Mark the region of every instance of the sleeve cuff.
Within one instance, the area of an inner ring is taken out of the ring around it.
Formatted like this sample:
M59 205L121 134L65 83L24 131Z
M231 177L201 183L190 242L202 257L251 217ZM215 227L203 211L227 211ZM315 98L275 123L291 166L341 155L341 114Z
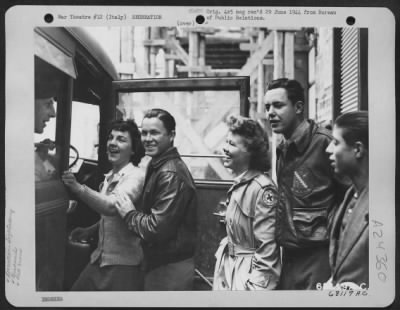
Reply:
M130 224L132 216L133 216L133 213L137 210L132 210L128 212L123 218L124 221L128 224Z

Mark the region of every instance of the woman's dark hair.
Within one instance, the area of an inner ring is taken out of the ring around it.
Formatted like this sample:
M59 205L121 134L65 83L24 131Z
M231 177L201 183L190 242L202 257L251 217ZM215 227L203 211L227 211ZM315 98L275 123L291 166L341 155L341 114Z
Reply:
M145 112L143 118L156 118L160 119L163 123L168 133L171 133L171 131L175 131L176 123L174 117L168 112L162 109L157 108L153 108Z
M290 100L292 104L294 104L299 101L303 102L303 104L305 99L304 94L304 90L300 83L296 80L292 80L285 78L281 78L271 81L267 86L267 90L270 90L279 88L283 88L286 90L288 99Z
M124 132L128 132L130 136L132 146L133 154L130 159L130 161L133 165L137 166L145 155L145 151L143 145L141 141L141 135L137 125L131 118L126 120L118 120L114 121L110 124L109 129L107 135L108 137L112 130Z
M337 117L335 121L336 126L342 129L343 134L343 138L348 145L353 145L356 141L361 141L368 151L369 144L368 121L368 111L356 111L352 112L345 113Z
M249 168L265 172L269 170L270 166L268 150L269 150L269 142L268 137L266 133L258 122L249 118L238 116L232 115L228 117L227 122L229 130L234 134L240 135L244 140L244 144L247 149L251 154L250 159Z

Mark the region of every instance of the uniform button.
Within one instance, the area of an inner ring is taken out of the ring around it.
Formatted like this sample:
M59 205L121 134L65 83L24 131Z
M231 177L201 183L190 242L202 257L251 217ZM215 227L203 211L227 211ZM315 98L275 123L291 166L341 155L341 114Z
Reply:
M221 284L224 289L226 286L225 282L223 280Z

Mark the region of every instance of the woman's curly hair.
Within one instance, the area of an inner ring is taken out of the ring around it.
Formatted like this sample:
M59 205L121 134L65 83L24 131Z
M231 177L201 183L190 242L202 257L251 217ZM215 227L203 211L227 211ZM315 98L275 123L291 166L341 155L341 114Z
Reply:
M230 115L227 120L228 127L230 131L234 134L240 135L243 138L245 146L250 153L251 154L250 159L249 168L265 172L270 169L270 163L268 149L269 151L269 142L268 137L266 133L258 122L252 119L240 116Z

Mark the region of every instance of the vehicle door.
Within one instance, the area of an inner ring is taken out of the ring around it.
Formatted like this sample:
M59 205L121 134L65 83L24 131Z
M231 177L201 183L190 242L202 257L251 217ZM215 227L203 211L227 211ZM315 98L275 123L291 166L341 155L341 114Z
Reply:
M62 50L43 32L37 29L34 34L35 44L34 70L35 74L35 124L34 143L35 171L35 228L36 270L36 290L41 291L53 291L62 290L64 274L64 260L66 241L66 213L68 209L70 197L61 180L62 171L68 168L68 151L69 143L67 134L69 131L68 114L72 81L78 77L74 64L72 51Z
M100 217L69 191L64 185L61 179L62 172L70 168L80 183L97 190L104 173L107 169L105 145L107 126L114 117L114 107L110 104L111 88L111 81L119 77L105 57L105 53L93 42L89 36L79 29L69 29L61 27L35 28L35 99L51 98L54 103L54 111L44 115L43 119L39 118L40 114L35 111L35 120L44 125L43 131L35 128L35 193L36 287L37 291L57 291L68 290L87 262L91 251L96 242L92 244L72 244L68 238L69 233L76 227L86 227L96 222Z

